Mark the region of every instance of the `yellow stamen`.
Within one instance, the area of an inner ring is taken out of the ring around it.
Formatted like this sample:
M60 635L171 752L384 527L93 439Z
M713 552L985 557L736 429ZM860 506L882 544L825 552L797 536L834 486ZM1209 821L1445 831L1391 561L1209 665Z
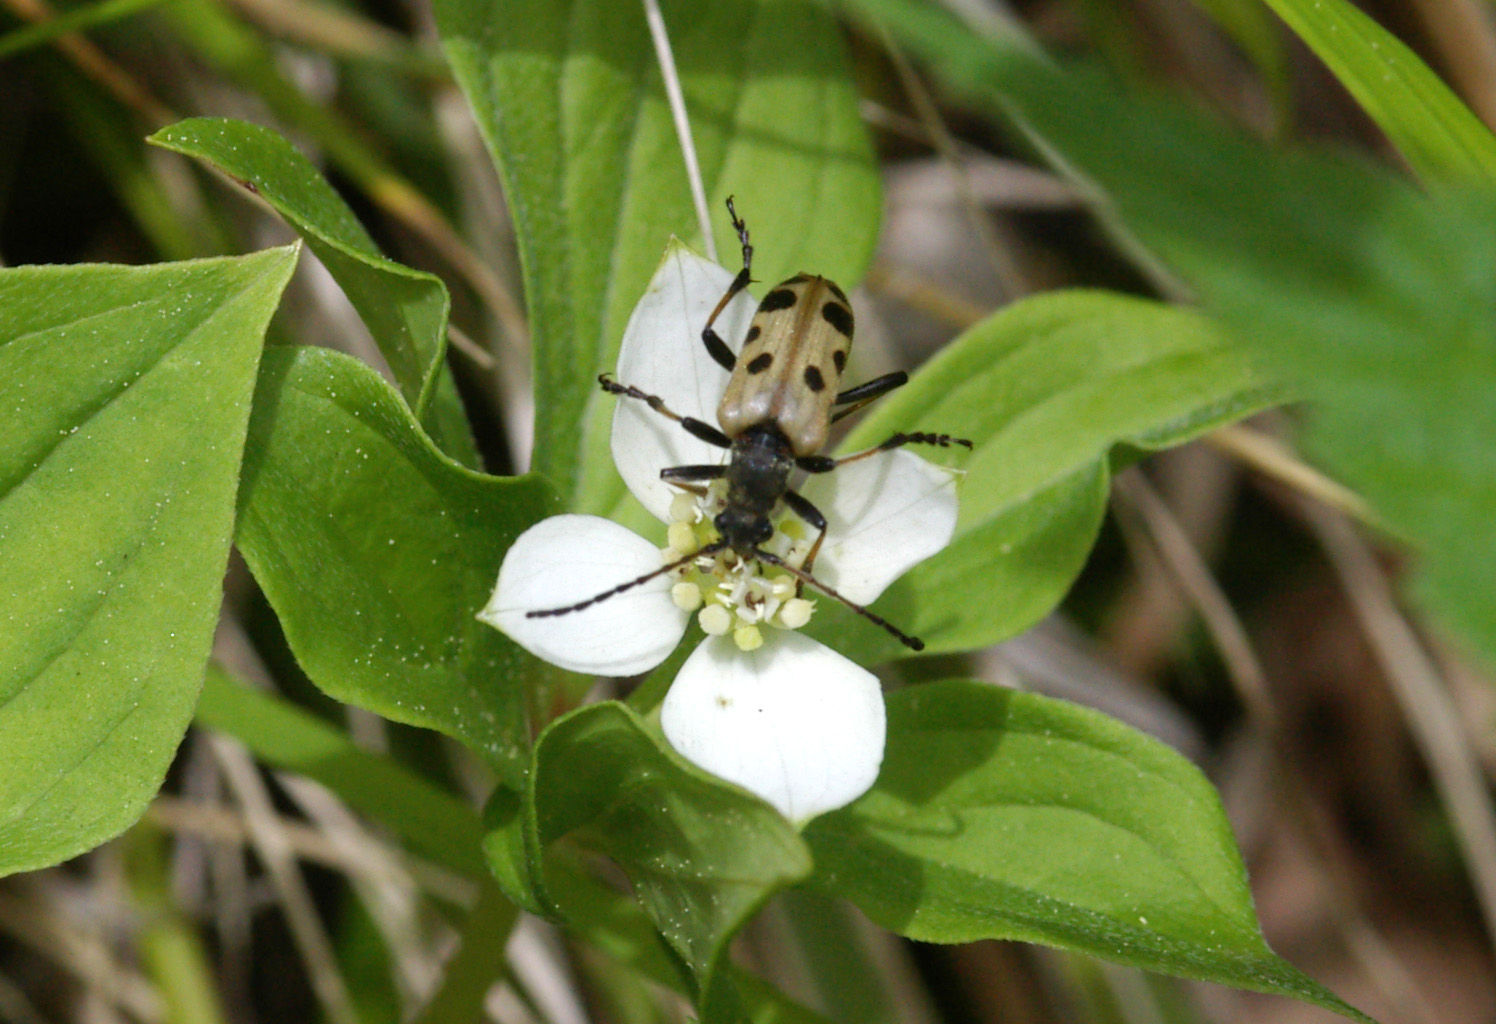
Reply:
M671 589L672 600L676 607L688 612L694 611L702 605L703 597L700 588L695 582L677 582Z
M762 634L758 627L750 625L740 627L733 632L733 639L739 649L746 652L755 650L762 646L764 642Z
M698 550L699 544L696 534L691 525L685 522L675 522L670 524L667 534L669 546L685 554Z
M710 635L724 635L732 628L733 618L730 612L720 604L709 604L698 613L698 621L703 631Z
M814 610L814 602L803 598L792 598L784 603L779 610L777 618L780 625L791 629L799 629L808 623Z

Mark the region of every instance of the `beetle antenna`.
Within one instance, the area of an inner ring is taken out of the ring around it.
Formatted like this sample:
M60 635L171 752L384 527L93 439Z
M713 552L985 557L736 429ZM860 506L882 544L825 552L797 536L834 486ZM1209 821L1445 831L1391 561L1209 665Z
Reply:
M717 541L669 563L657 569L575 604L563 607L526 612L526 618L554 617L579 611L638 586L660 576L679 569L699 557L715 554L727 548L726 541Z
M777 556L756 548L753 553L758 559L782 569L801 581L812 586L884 629L914 651L921 651L926 647L920 639L906 634L878 615L845 597L831 587L821 582L809 573L793 566Z

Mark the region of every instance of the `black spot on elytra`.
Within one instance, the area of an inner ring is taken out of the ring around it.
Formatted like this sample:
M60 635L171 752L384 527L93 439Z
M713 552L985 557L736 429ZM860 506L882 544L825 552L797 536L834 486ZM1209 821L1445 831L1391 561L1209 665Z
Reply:
M813 392L821 392L826 386L822 373L817 366L807 366L804 372L804 380L807 387Z
M773 359L772 353L764 352L757 356L747 364L747 369L750 374L757 374L766 370L771 366Z
M853 332L853 318L851 312L846 306L832 302L828 302L823 306L821 311L823 319L844 336L850 338Z
M761 332L760 326L755 324L750 326L745 339L745 345L754 341L760 336Z
M844 350L835 350L832 357L838 375L844 372L847 359L847 352Z
M850 304L845 293L833 282L826 280L826 285L835 296L844 304Z
M758 312L763 313L768 313L791 307L796 303L797 299L794 292L785 288L779 288L767 294L760 305Z

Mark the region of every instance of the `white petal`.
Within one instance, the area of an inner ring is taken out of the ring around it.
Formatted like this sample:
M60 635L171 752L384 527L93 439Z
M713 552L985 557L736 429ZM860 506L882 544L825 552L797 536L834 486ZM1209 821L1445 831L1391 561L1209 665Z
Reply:
M544 519L519 536L504 558L493 597L477 618L499 629L536 656L571 671L621 677L647 671L660 663L679 643L690 615L675 606L670 595L671 577L663 576L576 612L553 617L527 618L526 612L572 605L662 566L660 550L633 532L609 520L593 516L563 515Z
M878 679L864 669L800 633L774 631L759 650L744 653L727 637L708 637L685 662L660 710L662 730L674 748L691 762L760 796L797 823L850 803L873 785L882 761L885 736L885 710Z
M859 604L873 602L895 578L947 546L955 529L958 507L956 491L957 472L931 463L910 452L897 450L838 468L832 473L809 477L802 489L806 497L824 513L828 522L828 537L813 567L815 576Z
M617 369L617 381L661 398L673 412L717 426L716 411L730 373L710 358L700 337L709 315L732 281L735 274L697 255L673 239L647 290L632 313L623 338ZM692 436L680 426L636 399L618 396L611 434L611 449L615 463L631 492L656 517L666 521L671 500L679 491L659 479L659 471L666 466L722 463L727 453ZM740 293L716 320L715 329L735 352L740 346L756 306L747 292Z

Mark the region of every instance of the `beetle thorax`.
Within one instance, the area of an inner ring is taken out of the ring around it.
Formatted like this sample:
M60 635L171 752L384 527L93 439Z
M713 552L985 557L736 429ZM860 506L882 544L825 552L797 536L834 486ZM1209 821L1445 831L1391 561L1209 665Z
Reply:
M722 537L736 553L745 557L772 535L771 513L786 491L795 462L789 441L772 424L751 428L734 439L726 475L728 488L726 506L714 521Z

